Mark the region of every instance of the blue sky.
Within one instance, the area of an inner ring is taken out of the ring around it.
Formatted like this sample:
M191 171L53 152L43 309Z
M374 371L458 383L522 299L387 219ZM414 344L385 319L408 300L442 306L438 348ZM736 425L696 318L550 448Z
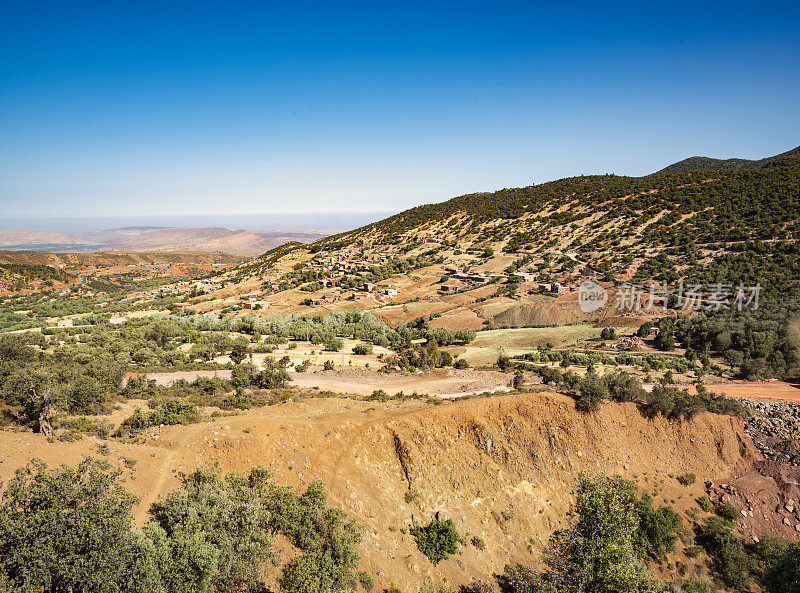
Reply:
M33 2L2 0L0 8L0 218L34 216L229 214L313 211L397 210L466 193L520 186L583 173L646 174L689 155L764 157L800 145L800 5L796 2L667 2L457 2L272 3L268 2Z

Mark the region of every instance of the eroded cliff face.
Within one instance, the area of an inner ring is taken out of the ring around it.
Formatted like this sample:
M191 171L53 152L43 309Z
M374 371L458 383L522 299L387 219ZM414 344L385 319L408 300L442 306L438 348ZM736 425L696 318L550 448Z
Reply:
M135 516L143 524L150 503L176 486L178 472L218 461L224 471L262 465L270 469L276 482L300 487L317 478L326 482L332 503L342 507L363 525L362 568L376 575L376 591L392 585L413 593L428 581L456 586L478 578L488 579L508 562L536 563L553 530L565 524L577 475L582 471L618 473L637 482L641 489L655 495L656 504L670 504L683 513L705 492L705 482L725 483L751 468L757 454L739 419L703 413L690 421L646 420L633 404L608 404L590 416L577 412L571 399L557 394L535 393L475 399L435 406L416 401L379 403L330 398L314 399L263 408L201 424L150 429L139 443L110 443L110 460L117 465L123 456L139 460L133 468L125 468L126 486L142 499ZM39 435L15 435L0 447L15 451L0 467L3 480L28 457L39 456L51 464L77 462L83 454L95 452L92 438L70 444L46 441ZM408 531L412 523L427 524L436 513L453 519L465 542L458 553L434 567L418 550ZM681 486L675 478L689 471L698 477L693 486ZM483 551L469 543L474 535L486 542Z
M360 513L371 531L364 544L365 556L373 567L412 589L428 578L458 583L475 578L487 579L509 562L536 562L553 531L564 523L573 499L572 492L576 477L582 471L617 473L635 481L658 500L685 512L704 491L704 482L731 479L757 455L739 420L705 413L690 421L645 420L633 404L604 406L597 414L587 415L577 412L571 399L551 393L482 399L411 413L369 427L354 454L355 465L341 474L351 476L359 473L374 485L360 494L352 511ZM434 568L416 550L413 539L399 530L414 522L427 523L436 511L454 520L462 536L479 536L487 544L484 551L467 544L458 555ZM681 486L674 477L691 471L698 477L695 486ZM403 504L404 489L419 495L412 504Z

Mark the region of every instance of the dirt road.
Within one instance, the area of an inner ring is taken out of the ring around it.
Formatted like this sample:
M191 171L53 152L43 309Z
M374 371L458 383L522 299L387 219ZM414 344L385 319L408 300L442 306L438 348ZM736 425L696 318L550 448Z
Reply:
M498 393L511 391L509 385L510 376L498 371L481 371L470 369L438 369L427 373L387 374L356 368L327 371L318 371L311 373L289 373L294 386L358 395L369 395L380 388L391 396L401 391L408 396L414 393L429 395L444 399L448 399L485 393Z

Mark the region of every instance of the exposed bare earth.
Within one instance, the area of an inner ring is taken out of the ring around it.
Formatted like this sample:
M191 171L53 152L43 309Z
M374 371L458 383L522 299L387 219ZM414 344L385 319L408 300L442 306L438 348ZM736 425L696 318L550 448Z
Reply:
M633 404L608 405L592 416L576 413L572 399L556 394L529 394L481 398L433 407L418 401L365 402L336 398L314 399L249 410L239 415L200 424L149 429L139 444L109 441L109 461L124 469L125 486L142 498L135 515L141 525L151 502L177 485L176 472L192 470L200 464L219 462L223 470L245 470L259 464L269 467L277 482L299 486L321 478L328 486L332 501L364 525L361 568L375 574L378 591L393 584L410 592L432 580L456 586L478 577L488 580L508 562L535 562L552 531L564 522L576 476L581 470L619 472L655 495L657 505L673 499L675 508L684 513L704 491L704 482L727 483L737 478L737 466L747 466L757 455L737 418L704 414L686 422L644 419ZM77 463L84 454L96 454L96 439L87 437L75 443L49 442L39 434L0 431L0 479L5 480L30 457L38 456L51 464ZM417 549L407 530L412 522L425 523L438 511L453 519L467 542L473 534L486 541L485 551L468 544L434 568ZM697 484L681 487L673 477L688 471L697 474ZM420 496L410 505L403 498L410 488ZM121 456L137 460L132 469L123 467Z
M290 373L293 385L301 387L310 387L342 393L361 395L369 395L380 388L391 396L401 391L408 396L413 393L427 394L441 398L452 398L478 394L500 392L509 390L510 375L494 371L461 370L449 368L424 373L399 375L395 374L386 374L364 369L344 369L329 371L318 371L311 373Z
M800 385L792 384L780 381L768 381L764 382L745 382L713 383L707 384L707 388L711 391L725 395L729 397L743 398L758 401L788 401L796 403L800 403Z
M155 380L156 384L166 386L179 380L184 380L192 382L199 378L205 378L210 379L214 378L227 379L231 379L232 371L227 369L206 371L202 370L194 371L184 371L138 374L140 373L127 373L123 380L125 384L131 378L137 376L144 377L149 380Z

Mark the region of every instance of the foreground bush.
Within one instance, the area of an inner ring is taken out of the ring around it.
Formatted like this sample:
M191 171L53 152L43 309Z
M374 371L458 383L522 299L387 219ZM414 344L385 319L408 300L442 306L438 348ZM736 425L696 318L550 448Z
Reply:
M765 537L762 541L762 550L767 563L764 579L766 588L769 593L800 593L800 541L790 542L774 537Z
M141 432L152 426L167 425L185 425L199 421L200 417L196 405L190 402L181 399L175 398L150 403L151 411L145 411L140 408L136 408L133 414L123 422L117 434L122 435Z
M157 569L152 543L141 535L130 530L134 497L123 490L116 482L117 474L107 472L105 464L87 459L75 468L63 466L50 471L42 461L35 460L18 470L8 484L0 504L0 573L12 591L87 592L108 592L117 591L150 593L159 590L160 575Z
M637 542L641 540L638 501L635 484L618 477L609 478L603 474L581 474L578 485L577 500L574 508L577 519L569 528L556 532L551 539L546 562L550 572L543 575L545 582L557 584L556 590L583 593L597 592L610 593L650 593L662 590L662 584L655 580L637 556Z
M655 510L652 504L652 499L646 492L636 506L639 522L639 526L635 543L637 552L640 557L649 556L656 559L660 559L675 550L675 543L683 527L682 517L669 506L662 506Z
M551 579L550 575L544 575L529 568L519 565L506 565L502 574L496 576L498 584L502 593L557 593L561 590L557 586Z
M357 571L360 528L341 511L328 506L324 486L317 481L300 497L271 483L267 470L255 467L249 474L231 473L223 477L216 468L202 468L185 477L180 487L151 506L151 519L142 532L131 530L133 497L116 482L120 472L109 472L105 463L87 459L76 468L64 466L50 471L44 463L34 460L11 479L0 503L0 591L70 593L253 593L265 591L260 579L267 564L279 558L272 539L281 532L303 551L284 567L281 588L285 593L341 593L352 590L357 582L370 583L370 576Z
M257 586L263 565L275 556L268 512L258 493L266 479L266 473L254 469L249 476L235 473L229 475L223 480L217 470L205 468L188 475L180 488L154 504L151 510L152 520L145 529L148 539L152 541L164 588L168 591L186 593L201 591L229 592L251 590Z

